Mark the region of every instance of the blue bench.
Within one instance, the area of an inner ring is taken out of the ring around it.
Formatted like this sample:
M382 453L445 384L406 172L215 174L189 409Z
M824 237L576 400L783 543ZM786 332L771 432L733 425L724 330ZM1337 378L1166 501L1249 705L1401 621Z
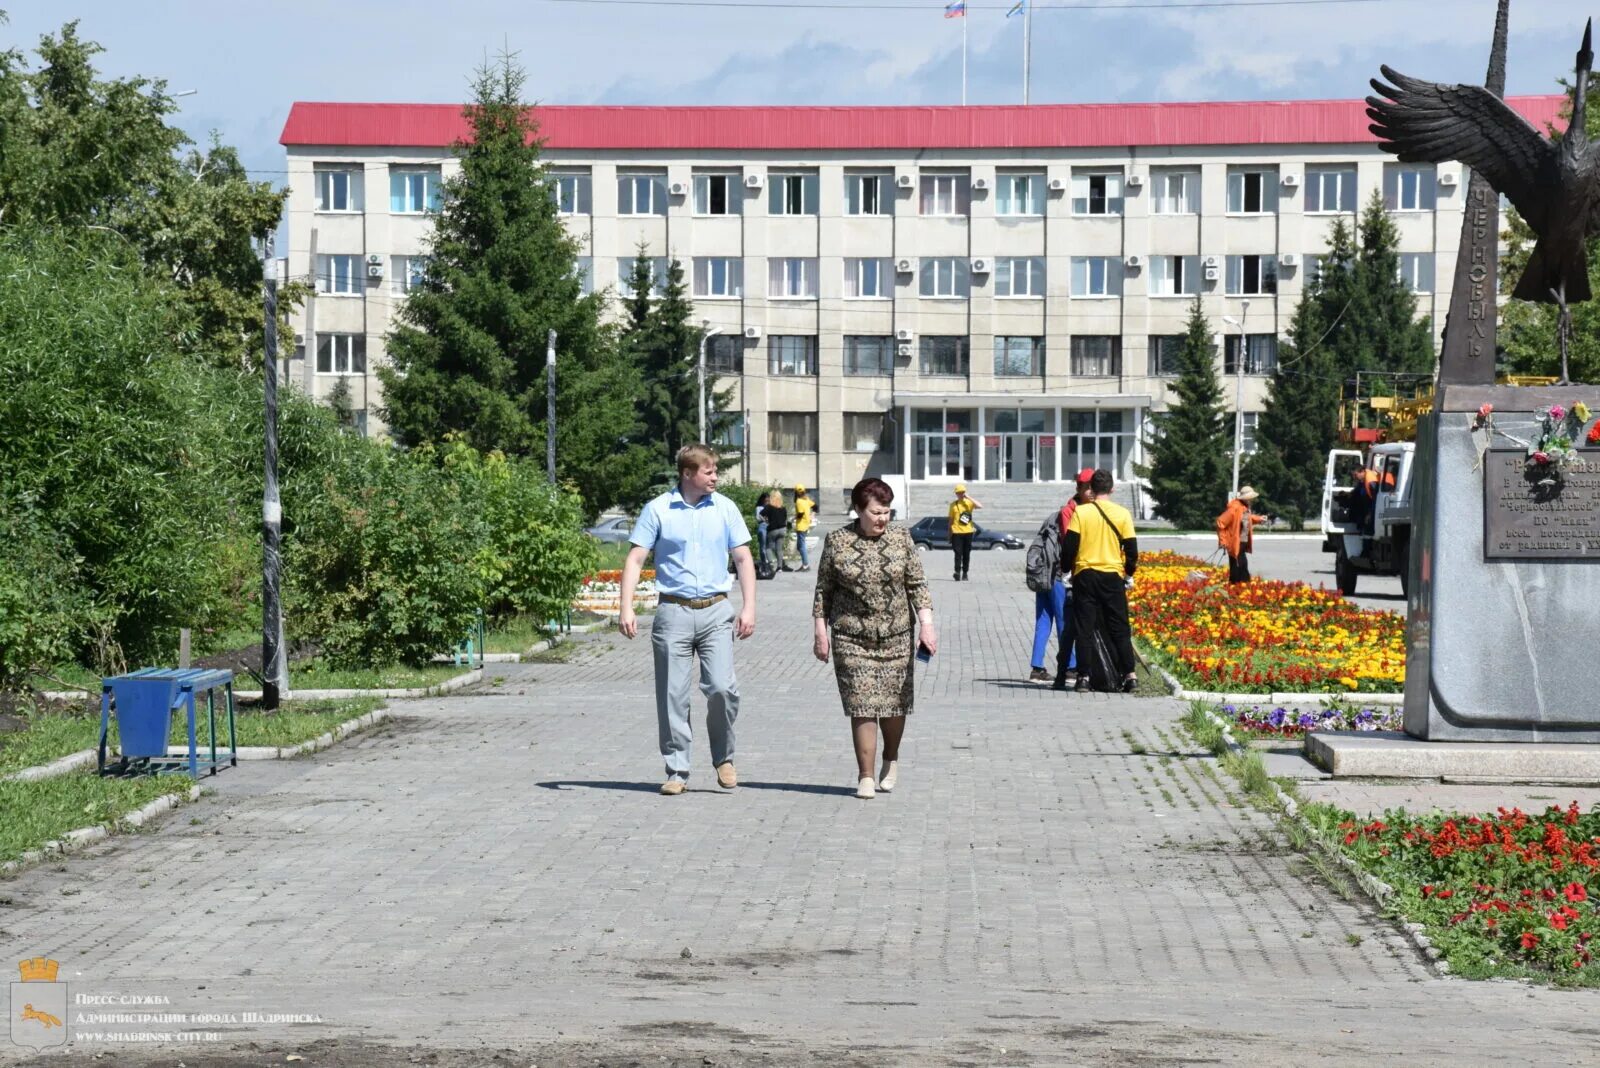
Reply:
M197 780L202 769L214 775L221 766L238 766L232 671L220 669L147 669L102 679L102 717L98 745L98 767L101 775L184 771ZM167 756L172 713L180 708L187 710L188 758ZM198 743L196 694L205 693L209 731L209 758L202 759ZM220 688L225 694L229 746L220 756L217 742L216 695ZM116 714L121 760L107 764L107 749L111 715Z

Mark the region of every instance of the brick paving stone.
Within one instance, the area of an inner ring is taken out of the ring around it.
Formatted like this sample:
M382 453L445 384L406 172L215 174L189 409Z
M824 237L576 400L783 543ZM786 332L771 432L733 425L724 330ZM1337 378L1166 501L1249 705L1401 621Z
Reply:
M898 790L866 804L851 797L855 769L831 671L809 655L810 574L761 583L758 634L736 650L744 703L738 731L739 790L718 790L701 737L688 792L660 798L648 640L589 635L561 662L495 666L478 692L396 704L392 722L312 758L248 765L214 779L214 792L158 826L0 883L0 947L14 959L42 954L60 959L74 992L166 994L173 1012L317 1013L323 1022L224 1029L226 1042L341 1038L447 1046L596 1042L625 1054L715 1049L719 1056L865 1053L872 1064L1360 1063L1469 1064L1461 1034L1481 1035L1499 1065L1575 1062L1591 1055L1599 994L1439 978L1372 908L1332 891L1176 730L1177 701L1059 693L1025 683L1033 617L1018 552L976 554L971 583L951 583L937 554L931 568L942 650L920 674Z

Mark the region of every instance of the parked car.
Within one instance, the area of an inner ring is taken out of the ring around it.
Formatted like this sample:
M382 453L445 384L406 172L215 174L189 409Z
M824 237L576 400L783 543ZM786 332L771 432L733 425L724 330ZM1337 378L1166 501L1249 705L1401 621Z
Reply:
M635 521L626 516L615 516L603 519L594 526L587 528L585 532L603 543L619 544L628 542Z
M909 529L918 550L951 549L948 531L948 518L939 516L929 516L921 519ZM979 526L973 540L974 549L991 550L995 549L1022 550L1025 546L1023 541L1011 534L983 528Z

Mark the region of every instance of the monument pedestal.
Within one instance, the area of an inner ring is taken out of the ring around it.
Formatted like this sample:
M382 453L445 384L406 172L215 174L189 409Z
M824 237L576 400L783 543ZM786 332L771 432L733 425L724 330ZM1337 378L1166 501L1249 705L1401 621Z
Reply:
M1493 422L1505 432L1530 441L1538 438L1536 410L1556 404L1569 408L1580 401L1600 413L1600 389L1592 385L1549 387L1442 385L1433 412L1420 424L1412 480L1413 513L1404 724L1407 735L1429 741L1600 743L1600 450L1586 448L1556 487L1523 475L1525 449L1501 434L1472 430L1481 404L1493 404Z

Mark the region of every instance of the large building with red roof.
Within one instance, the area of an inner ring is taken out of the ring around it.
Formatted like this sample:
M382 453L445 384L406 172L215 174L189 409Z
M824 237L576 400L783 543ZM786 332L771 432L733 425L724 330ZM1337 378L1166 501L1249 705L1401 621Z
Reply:
M900 473L915 483L1059 483L1084 466L1108 467L1131 481L1148 415L1167 406L1177 342L1196 298L1217 331L1219 371L1242 379L1247 444L1284 331L1337 218L1351 219L1373 194L1382 195L1400 231L1401 273L1438 332L1448 306L1466 182L1460 165L1401 165L1378 149L1359 100L1003 107L538 107L556 202L581 247L586 286L618 294L637 248L644 246L659 276L671 257L682 261L699 317L714 331L706 350L720 389L732 385L736 412L720 434L744 447L747 477L838 490L867 473ZM317 280L317 294L301 314L294 379L319 396L346 376L365 426L381 428L376 377L391 317L420 269L438 186L454 169L451 146L467 129L459 106L303 102L294 104L282 135L290 174L289 273ZM1544 95L1510 101L1536 126L1556 122L1564 98Z

